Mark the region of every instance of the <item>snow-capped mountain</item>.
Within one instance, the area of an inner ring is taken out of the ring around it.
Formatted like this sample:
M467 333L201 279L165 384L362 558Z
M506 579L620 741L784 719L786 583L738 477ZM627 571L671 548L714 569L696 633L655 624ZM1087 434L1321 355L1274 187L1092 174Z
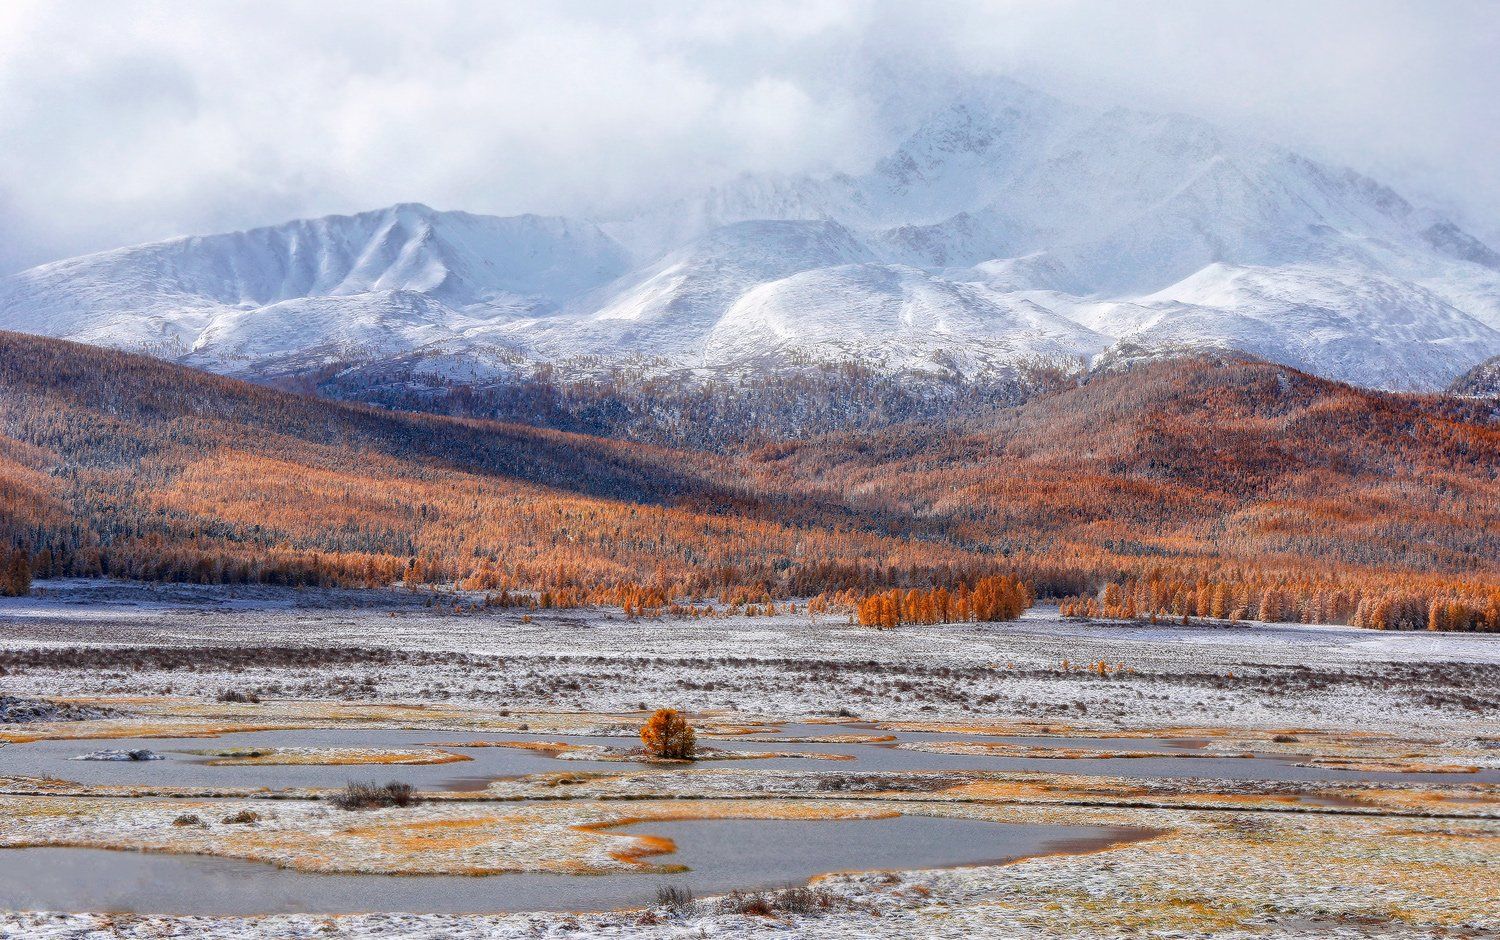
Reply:
M309 370L343 362L418 361L458 382L498 374L518 363L649 361L671 368L734 370L812 359L856 360L890 371L982 376L1027 360L1078 361L1119 350L1233 348L1349 382L1400 389L1436 389L1500 349L1500 255L1480 241L1372 180L1190 118L1078 107L1006 80L960 88L941 106L902 116L890 151L861 174L744 177L696 196L587 221L535 217L495 218L409 205L225 235L180 239L53 263L0 280L0 327L156 352L215 370L255 374Z
M1123 301L1083 301L1054 292L1019 292L1133 348L1178 348L1211 347L1233 349L1352 384L1409 389L1437 389L1494 348L1495 331L1421 286L1362 267L1298 264L1270 267L1214 263L1157 292Z
M979 374L1025 361L1055 362L1100 352L1110 344L1107 338L1030 300L995 293L982 286L947 280L906 265L868 263L817 268L763 284L743 294L720 318L704 345L704 365L727 366L786 357L790 352L809 359L833 356L860 360L888 371Z
M444 340L461 340L466 332L510 319L556 310L572 298L623 273L627 266L624 250L590 223L534 216L498 218L405 204L378 211L301 221L238 233L186 238L99 253L36 267L0 281L0 327L174 356L226 372L261 367L287 360L295 364L388 356Z
M802 272L877 260L846 228L831 221L756 220L727 225L704 234L644 269L628 275L575 303L571 316L526 324L515 332L515 341L558 359L577 354L654 356L692 363L701 354L705 337L713 331L730 307L755 287Z
M1382 251L1452 258L1500 270L1500 256L1443 219L1413 207L1391 190L1357 174L1317 163L1287 150L1231 134L1196 119L1119 110L1097 112L1067 104L1013 82L998 81L964 91L928 117L895 150L862 176L744 177L683 204L653 209L603 226L637 251L692 231L687 225L711 227L750 218L834 218L883 245L890 256L920 266L954 267L1037 254L1054 258L1075 292L1116 294L1160 289L1213 262L1265 265L1308 262L1371 264Z

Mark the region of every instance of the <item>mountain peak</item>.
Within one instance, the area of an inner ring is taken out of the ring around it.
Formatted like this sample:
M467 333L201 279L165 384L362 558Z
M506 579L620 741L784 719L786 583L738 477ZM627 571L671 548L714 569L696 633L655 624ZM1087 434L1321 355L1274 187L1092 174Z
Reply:
M383 211L399 214L410 214L429 218L441 214L436 210L422 202L401 202L393 205Z
M746 174L687 199L644 207L605 223L534 215L503 217L437 210L421 202L155 244L61 262L0 280L0 326L179 356L227 370L257 370L292 355L302 367L443 349L445 355L529 357L538 362L663 360L676 369L778 348L905 373L945 362L968 377L1000 371L1035 353L1065 360L1099 354L1101 346L1234 348L1336 378L1396 388L1437 388L1500 347L1500 255L1438 215L1416 208L1385 185L1187 116L1079 106L1008 79L949 81L919 77L889 84L890 98L875 105L892 136L889 152L865 174Z

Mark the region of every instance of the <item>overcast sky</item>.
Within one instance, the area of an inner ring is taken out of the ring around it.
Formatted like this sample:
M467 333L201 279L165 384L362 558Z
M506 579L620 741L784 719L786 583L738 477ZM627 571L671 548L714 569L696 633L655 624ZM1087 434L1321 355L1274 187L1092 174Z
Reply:
M1437 205L1494 242L1500 231L1500 0L1171 2L820 2L816 0L704 2L358 3L144 3L5 0L0 6L0 273L81 252L176 235L224 230L408 201L481 212L575 212L657 197L744 170L858 169L880 156L870 103L884 93L869 77L905 68L1008 74L1072 100L1193 113L1374 174L1422 202Z

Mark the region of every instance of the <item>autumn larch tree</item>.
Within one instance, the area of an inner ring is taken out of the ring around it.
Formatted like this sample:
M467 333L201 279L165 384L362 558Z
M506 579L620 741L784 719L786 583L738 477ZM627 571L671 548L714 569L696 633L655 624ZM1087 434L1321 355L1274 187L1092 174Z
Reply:
M662 709L655 712L642 727L640 734L644 747L648 754L660 758L686 760L694 759L696 748L696 735L681 713L672 709Z
M3 564L0 564L0 596L23 597L30 593L32 576L26 551L22 549L15 549L3 556Z

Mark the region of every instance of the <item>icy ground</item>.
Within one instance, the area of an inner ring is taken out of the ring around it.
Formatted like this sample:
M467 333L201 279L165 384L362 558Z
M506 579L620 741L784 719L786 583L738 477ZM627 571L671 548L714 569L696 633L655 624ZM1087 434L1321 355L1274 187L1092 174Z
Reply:
M868 630L835 615L633 620L603 609L534 612L467 609L475 598L390 592L309 591L49 581L31 598L0 600L0 699L8 695L17 737L99 733L122 721L133 735L260 721L386 722L459 720L468 706L491 722L524 720L576 731L617 720L608 714L670 704L745 726L830 715L981 727L1031 718L1067 736L1111 729L1214 735L1258 728L1257 750L1282 740L1336 756L1484 763L1500 734L1500 636L1373 633L1344 627L1260 624L1177 626L1068 622L1044 605L1014 623ZM1314 804L1257 785L1022 773L906 781L891 777L833 791L839 801L875 800L881 812L960 814L1000 820L1146 826L1161 836L1111 850L944 871L834 875L819 882L823 908L756 914L732 899L604 914L174 916L0 912L0 939L235 938L689 938L1175 937L1491 936L1496 931L1493 784L1366 787ZM407 837L424 815L518 814L532 798L549 830L575 840L578 812L694 814L716 799L731 813L784 812L796 801L829 807L828 775L817 769L792 773L661 771L579 776L547 774L496 783L490 791L366 815L340 837L367 838L383 812L395 824L379 844L412 853L411 863L431 867L430 846ZM189 800L209 800L215 820L254 794L104 790L40 779L9 781L0 812L13 844L175 846L204 832L173 823ZM331 833L266 824L230 834L259 846L248 858L295 849L301 838L320 859L335 848ZM288 794L254 807L278 818L319 818L323 804ZM494 849L513 859L521 843L502 839ZM52 703L44 700L98 695L103 702ZM538 863L552 864L559 847L548 844Z
M629 619L607 610L453 612L451 598L429 608L423 595L189 587L150 588L106 583L50 582L44 596L0 600L0 660L5 694L20 696L168 694L211 698L227 690L266 697L433 702L597 711L636 709L641 703L792 718L845 714L870 719L1052 720L1109 728L1209 725L1342 728L1467 736L1500 732L1500 636L1373 632L1338 626L1252 624L1179 627L1062 621L1054 607L1039 606L1017 622L876 630L848 625L847 618L795 616ZM1108 676L1088 671L1102 660Z

